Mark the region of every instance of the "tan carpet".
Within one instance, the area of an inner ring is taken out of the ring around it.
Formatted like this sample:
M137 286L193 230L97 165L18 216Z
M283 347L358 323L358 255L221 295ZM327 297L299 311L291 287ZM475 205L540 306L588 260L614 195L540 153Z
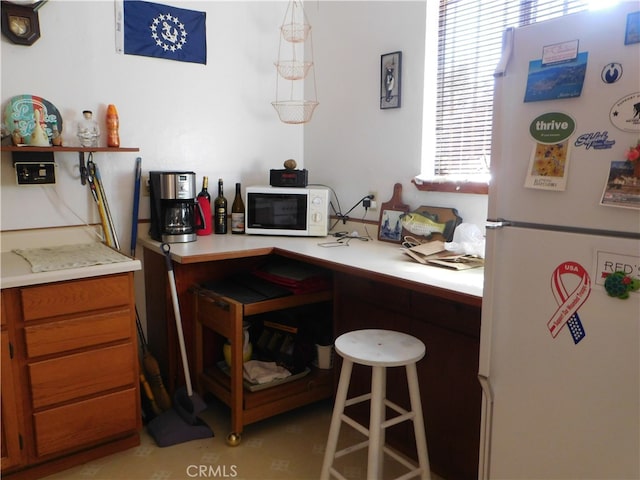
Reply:
M273 480L280 479L303 480L315 480L319 478L331 415L332 403L325 401L301 408L245 427L241 444L236 447L228 447L225 440L229 430L229 411L225 405L214 403L200 416L214 429L215 437L211 439L197 440L169 447L159 448L145 430L142 434L140 446L46 477L49 480L170 480L177 479L230 478L250 480ZM366 450L346 456L339 461L342 473L347 479L366 479ZM362 436L343 423L339 447L361 441ZM385 464L385 477L395 477L407 471L389 458Z

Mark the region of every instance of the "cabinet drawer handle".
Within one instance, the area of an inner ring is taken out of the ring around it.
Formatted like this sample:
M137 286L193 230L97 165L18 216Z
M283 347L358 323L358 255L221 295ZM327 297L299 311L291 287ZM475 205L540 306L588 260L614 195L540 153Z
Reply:
M214 304L220 308L224 309L225 311L229 311L231 305L220 296L212 292L203 290L199 290L198 293L200 296L204 297L206 301Z

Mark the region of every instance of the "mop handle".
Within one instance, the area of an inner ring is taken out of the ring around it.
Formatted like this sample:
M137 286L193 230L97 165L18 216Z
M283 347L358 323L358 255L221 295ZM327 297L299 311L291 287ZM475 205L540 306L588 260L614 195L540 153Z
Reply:
M187 393L190 398L193 394L189 370L187 361L186 350L183 333L181 316L178 302L178 298L174 275L170 254L170 246L164 242L161 247L164 252L167 266L169 283L171 292L174 314L182 361Z
M137 157L136 159L133 202L132 219L132 224L130 244L130 253L132 257L135 257L136 249L138 224L139 202L141 182L141 157Z

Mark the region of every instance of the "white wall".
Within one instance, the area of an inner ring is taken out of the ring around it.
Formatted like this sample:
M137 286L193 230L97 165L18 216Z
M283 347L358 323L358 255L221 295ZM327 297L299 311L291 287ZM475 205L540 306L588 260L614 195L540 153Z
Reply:
M320 105L311 123L305 129L305 164L309 169L314 181L331 184L337 191L344 211L349 208L370 191L377 191L379 203L388 201L393 193L393 185L398 182L403 185L403 202L413 208L423 205L457 208L464 221L483 225L486 218L486 196L418 191L410 180L421 171L422 108L424 77L424 54L426 1L385 1L333 1L307 2L306 11L312 26ZM383 110L379 109L380 69L380 55L402 50L402 108ZM355 209L351 217L360 219L364 210ZM378 212L369 212L367 219L377 219Z
M279 29L287 4L283 1L167 1L163 3L207 12L207 66L115 53L114 2L51 0L39 10L42 37L31 47L14 45L1 37L1 100L3 110L10 97L21 94L38 94L55 104L63 115L65 144L76 144L74 129L83 109L91 109L102 122L107 104L114 103L119 110L121 146L140 146L143 170L188 169L214 180L223 177L228 198L236 181L248 184L267 183L269 168L280 168L285 159L294 158L309 171L310 182L328 184L336 190L344 211L370 191L377 191L381 202L389 200L395 182L403 183L403 201L411 206L427 205L457 207L465 221L483 224L486 210L485 196L418 192L409 180L420 171L425 1L306 1L305 7L312 29L319 107L307 126L281 124L270 103L275 99L275 61L278 53ZM77 154L56 154L58 184L48 187L17 187L9 153L2 153L0 229L8 230L100 222L88 190L78 182ZM128 252L135 153L99 154L94 157L100 168L122 246ZM403 51L402 108L390 110L378 109L380 54L398 50ZM142 198L139 219L149 218L148 201ZM351 217L362 217L363 211L356 208ZM377 212L370 212L367 219L377 219Z
M31 47L14 45L2 36L2 74L1 97L3 110L10 97L21 94L37 94L49 100L61 110L65 145L76 145L75 124L84 109L91 109L99 120L103 122L107 103L115 104L119 112L121 146L139 147L144 172L151 170L186 169L196 171L200 183L202 175L208 175L214 189L218 176L225 180L227 197L232 196L234 183L268 183L268 169L280 167L287 158L303 160L302 127L282 124L270 103L275 97L275 69L280 25L286 6L286 2L179 2L179 7L207 11L207 63L203 65L115 53L114 1L74 1L52 0L39 9L42 37ZM77 154L56 154L58 183L53 187L17 187L9 153L3 153L1 228L7 230L83 223L61 205L66 202L85 222L98 223L99 218L87 188L78 181ZM135 153L99 154L94 158L101 170L112 213L117 224L121 244L129 245ZM149 218L148 200L142 198L139 218Z

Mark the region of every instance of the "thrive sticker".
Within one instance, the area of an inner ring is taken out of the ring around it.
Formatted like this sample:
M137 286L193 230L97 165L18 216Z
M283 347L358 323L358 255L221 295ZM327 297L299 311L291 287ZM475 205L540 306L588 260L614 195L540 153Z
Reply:
M529 127L529 132L533 139L541 143L554 143L561 142L569 138L576 128L576 123L570 116L565 113L555 112L542 114L532 121Z
M569 143L568 139L575 130L576 124L572 117L563 113L554 112L544 114L534 119L530 125L530 135L537 141L532 152L524 187L560 191L565 190L568 171L569 153Z

